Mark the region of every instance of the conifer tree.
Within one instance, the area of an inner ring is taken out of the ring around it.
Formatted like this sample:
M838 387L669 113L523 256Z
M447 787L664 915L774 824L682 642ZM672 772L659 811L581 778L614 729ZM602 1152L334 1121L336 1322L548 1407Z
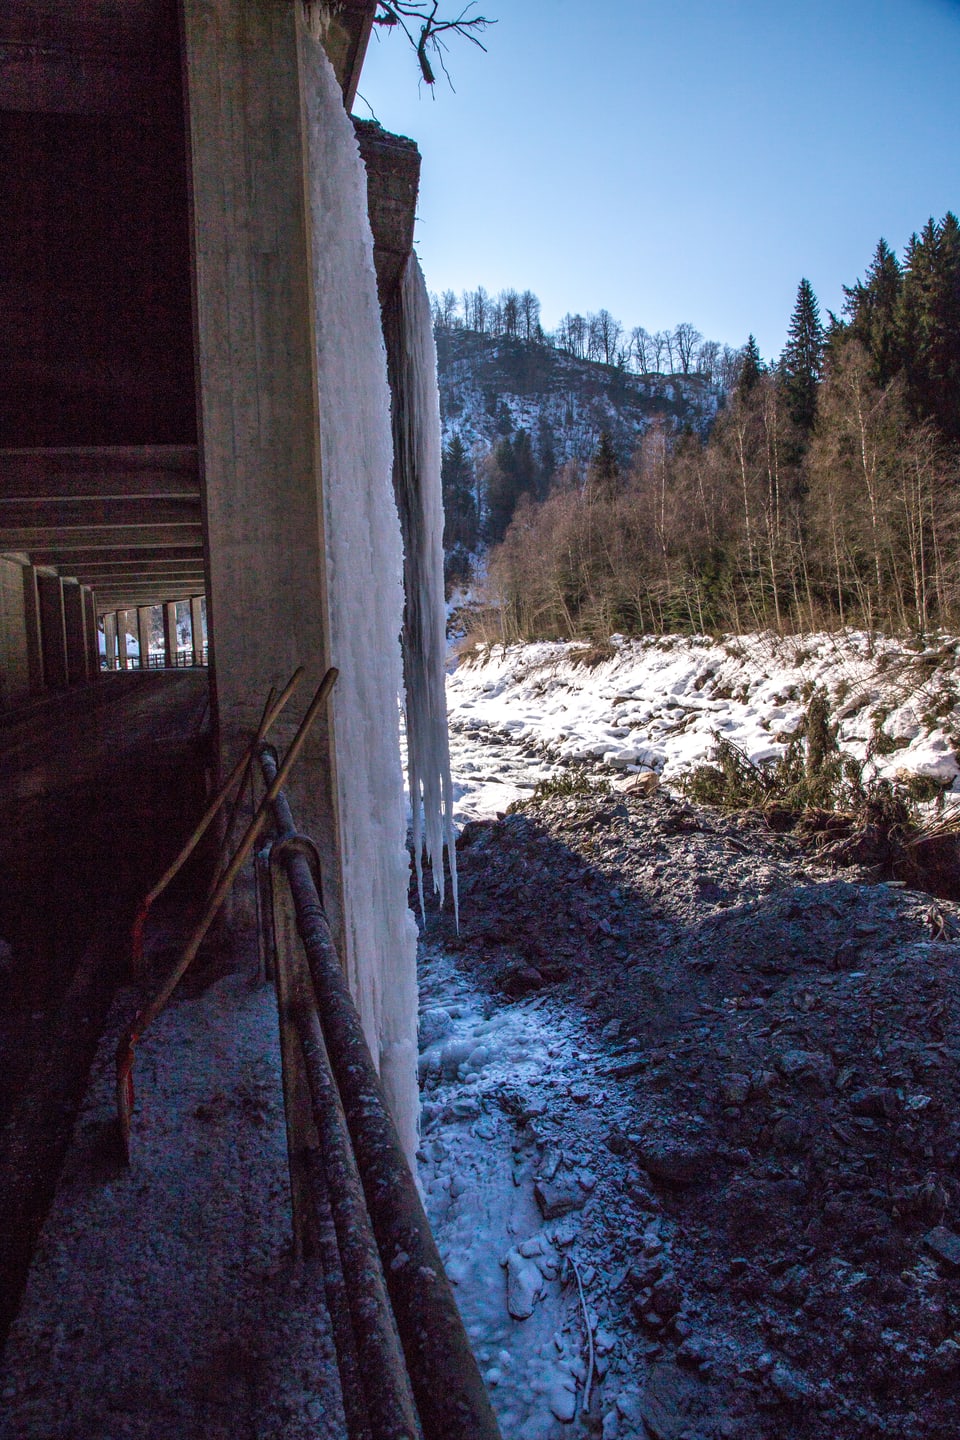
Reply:
M736 394L741 400L746 398L755 387L764 371L763 364L755 337L751 333L742 353L742 360L736 390Z
M537 497L542 500L548 495L557 467L557 461L554 431L546 417L541 415L539 422L537 442L538 462Z
M809 281L803 278L798 288L797 297L788 332L788 338L780 362L780 371L790 417L801 433L808 436L812 431L816 415L817 387L821 376L824 350L824 333L817 300Z
M862 345L871 359L872 379L881 386L885 385L902 369L903 357L898 321L898 311L903 282L903 274L896 255L881 237L864 280L844 289L846 297L844 308L849 320L846 333Z
M477 513L473 469L460 436L455 433L448 446L443 449L441 474L444 515L444 549L449 552L459 549L468 554L476 548L478 536Z
M933 419L947 438L960 441L960 223L951 212L938 224L931 217L919 236L913 235L907 249L899 316L910 405L917 416Z
M487 464L486 485L486 536L491 543L497 543L502 539L511 520L521 494L533 495L536 487L536 463L529 434L525 429L519 429L513 438L505 437L495 449Z
M595 493L611 495L616 491L620 474L620 464L611 437L607 431L602 431L588 470L588 485Z

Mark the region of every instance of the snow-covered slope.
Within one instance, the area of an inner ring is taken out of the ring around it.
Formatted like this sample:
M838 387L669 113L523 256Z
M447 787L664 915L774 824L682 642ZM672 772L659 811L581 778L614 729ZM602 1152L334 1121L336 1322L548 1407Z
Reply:
M881 726L885 738L873 762L880 774L910 773L936 778L960 798L960 768L955 751L960 743L960 642L953 638L915 649L903 641L849 632L786 637L761 634L724 638L668 636L627 641L614 636L608 657L592 664L583 663L587 647L572 642L480 647L466 656L448 678L448 708L453 729L503 737L547 751L554 759L595 762L619 772L655 771L667 782L709 757L718 732L737 744L757 763L778 756L800 723L812 686L826 687L842 748L862 760Z
M632 375L610 366L576 358L547 346L514 339L495 338L462 329L438 332L438 368L445 444L457 433L468 451L490 449L505 435L524 427L537 445L543 425L548 427L557 465L569 459L588 460L595 451L601 430L608 432L621 456L628 459L642 434L658 420L672 431L687 425L702 433L709 427L718 407L718 391L701 376Z

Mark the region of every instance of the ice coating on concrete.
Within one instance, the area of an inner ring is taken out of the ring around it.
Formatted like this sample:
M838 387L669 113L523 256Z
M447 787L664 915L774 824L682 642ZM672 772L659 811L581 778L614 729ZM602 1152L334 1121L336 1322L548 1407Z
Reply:
M422 852L425 848L441 903L444 895L443 849L446 844L455 912L458 906L452 783L448 739L445 684L446 648L443 561L443 514L441 480L441 440L436 351L430 305L424 278L416 257L411 255L402 278L402 349L400 383L405 394L398 445L408 493L406 549L406 612L404 636L404 665L409 786L414 854L421 910L423 906Z
M418 1101L416 1067L416 926L407 904L408 857L399 729L402 664L399 638L403 619L402 556L399 520L393 490L389 391L367 206L366 173L332 68L318 45L305 39L309 150L308 181L313 233L321 453L324 493L332 661L341 671L333 696L348 978L404 1146L411 1159L416 1149Z

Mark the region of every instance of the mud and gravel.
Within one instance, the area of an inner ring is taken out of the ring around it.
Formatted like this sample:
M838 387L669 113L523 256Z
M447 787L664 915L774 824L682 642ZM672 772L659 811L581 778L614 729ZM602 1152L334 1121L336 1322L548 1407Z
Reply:
M659 1440L788 1440L932 1439L960 1433L960 1112L958 1104L960 925L957 906L856 868L832 869L808 859L790 835L775 835L758 816L726 817L659 792L649 795L583 793L528 800L518 812L466 825L458 846L462 924L458 935L448 913L427 915L427 943L444 948L499 1008L517 1005L540 993L583 1021L603 1057L583 1074L584 1094L572 1098L610 1112L604 1138L622 1189L611 1203L606 1282L618 1288L649 1364L641 1429ZM627 1419L606 1417L603 1435L634 1434ZM575 1127L576 1102L556 1117Z

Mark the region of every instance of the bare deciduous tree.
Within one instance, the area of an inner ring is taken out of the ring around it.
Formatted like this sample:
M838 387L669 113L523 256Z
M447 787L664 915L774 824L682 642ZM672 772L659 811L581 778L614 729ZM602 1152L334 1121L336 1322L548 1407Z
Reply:
M528 289L521 294L518 302L519 330L522 338L529 341L535 338L538 332L540 319L540 300Z
M673 340L675 352L681 373L685 375L690 373L693 367L698 348L704 339L702 335L690 322L681 322L676 327L673 333Z
M651 338L643 326L633 327L631 334L630 346L632 359L638 373L645 374L649 372L652 367L653 360Z

